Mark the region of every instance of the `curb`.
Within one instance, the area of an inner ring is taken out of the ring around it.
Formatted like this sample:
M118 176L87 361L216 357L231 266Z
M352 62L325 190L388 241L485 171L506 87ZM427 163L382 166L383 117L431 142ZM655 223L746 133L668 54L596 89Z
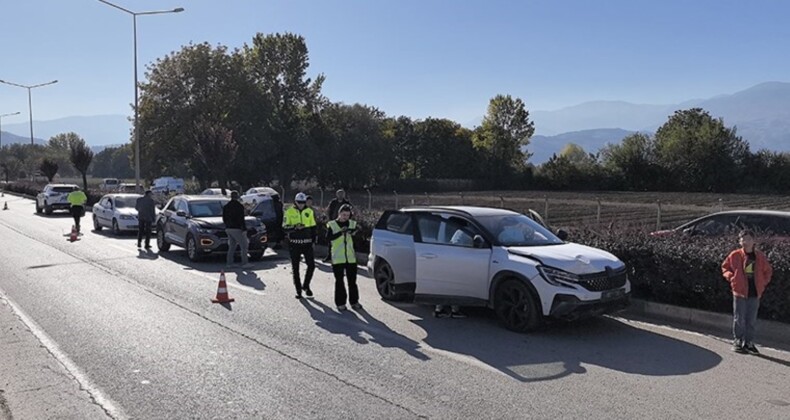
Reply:
M667 304L646 301L632 298L631 304L621 315L626 318L644 318L655 321L663 322L686 329L709 331L725 337L732 337L732 315L676 306ZM758 321L756 334L759 341L765 341L790 346L790 325L775 321L761 319Z

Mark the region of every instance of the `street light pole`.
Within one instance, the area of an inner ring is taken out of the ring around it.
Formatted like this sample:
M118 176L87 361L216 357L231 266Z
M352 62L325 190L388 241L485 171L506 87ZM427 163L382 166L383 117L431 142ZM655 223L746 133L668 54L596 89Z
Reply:
M14 112L16 113L12 113L4 114L0 115L0 151L2 148L2 118L10 116L12 116L20 114L20 112Z
M29 111L30 135L31 145L35 144L34 143L33 128L32 105L32 96L31 91L32 89L58 83L58 80L54 80L49 82L35 85L23 85L5 81L0 79L0 83L27 89L28 90L29 104Z
M133 129L134 133L135 153L135 168L136 190L140 188L141 184L140 179L140 151L139 128L138 122L139 118L138 77L137 37L136 20L137 16L158 14L177 13L183 12L184 8L179 7L171 10L167 10L140 12L134 12L105 0L97 0L100 2L129 14L133 17L133 26L134 80L134 124Z

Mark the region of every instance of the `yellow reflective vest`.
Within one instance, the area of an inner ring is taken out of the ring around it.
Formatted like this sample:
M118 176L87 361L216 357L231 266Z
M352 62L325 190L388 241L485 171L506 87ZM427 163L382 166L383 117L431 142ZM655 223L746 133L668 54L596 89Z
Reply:
M67 197L68 202L73 206L84 206L87 201L87 196L83 191L79 190L75 190L70 193Z
M331 242L332 265L343 264L357 264L354 247L352 234L356 227L356 222L350 219L347 231ZM332 234L337 234L341 232L341 228L335 220L333 220L327 223L327 227L331 230Z
M284 212L283 221L283 227L288 234L289 242L297 244L307 244L312 243L314 230L316 225L313 209L306 207L300 211L296 206L292 206ZM301 225L302 229L295 229Z

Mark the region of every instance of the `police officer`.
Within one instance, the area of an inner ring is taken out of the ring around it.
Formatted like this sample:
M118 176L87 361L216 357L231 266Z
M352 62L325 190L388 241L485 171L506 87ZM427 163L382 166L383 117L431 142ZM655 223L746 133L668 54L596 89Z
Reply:
M78 187L68 195L67 199L71 206L70 211L75 223L76 232L80 233L80 221L81 217L85 214L85 210L84 206L87 201L87 197L85 193Z
M294 205L286 210L283 217L283 228L288 236L293 279L296 290L296 299L302 299L302 291L309 298L313 297L310 285L315 268L313 245L313 234L316 224L313 210L306 205L307 197L304 193L300 192L295 196ZM301 283L299 270L300 260L303 254L307 267L304 284Z

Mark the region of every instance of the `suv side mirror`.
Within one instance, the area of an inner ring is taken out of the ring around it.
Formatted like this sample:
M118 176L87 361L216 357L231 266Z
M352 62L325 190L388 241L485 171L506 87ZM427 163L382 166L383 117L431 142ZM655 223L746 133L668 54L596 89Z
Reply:
M562 229L559 229L557 232L557 237L563 241L566 241L568 237L568 232Z
M186 217L186 212L182 210L178 210L176 213L177 216L182 217Z
M473 247L476 248L485 248L486 246L486 242L484 238L480 235L479 234L474 236L473 241Z

